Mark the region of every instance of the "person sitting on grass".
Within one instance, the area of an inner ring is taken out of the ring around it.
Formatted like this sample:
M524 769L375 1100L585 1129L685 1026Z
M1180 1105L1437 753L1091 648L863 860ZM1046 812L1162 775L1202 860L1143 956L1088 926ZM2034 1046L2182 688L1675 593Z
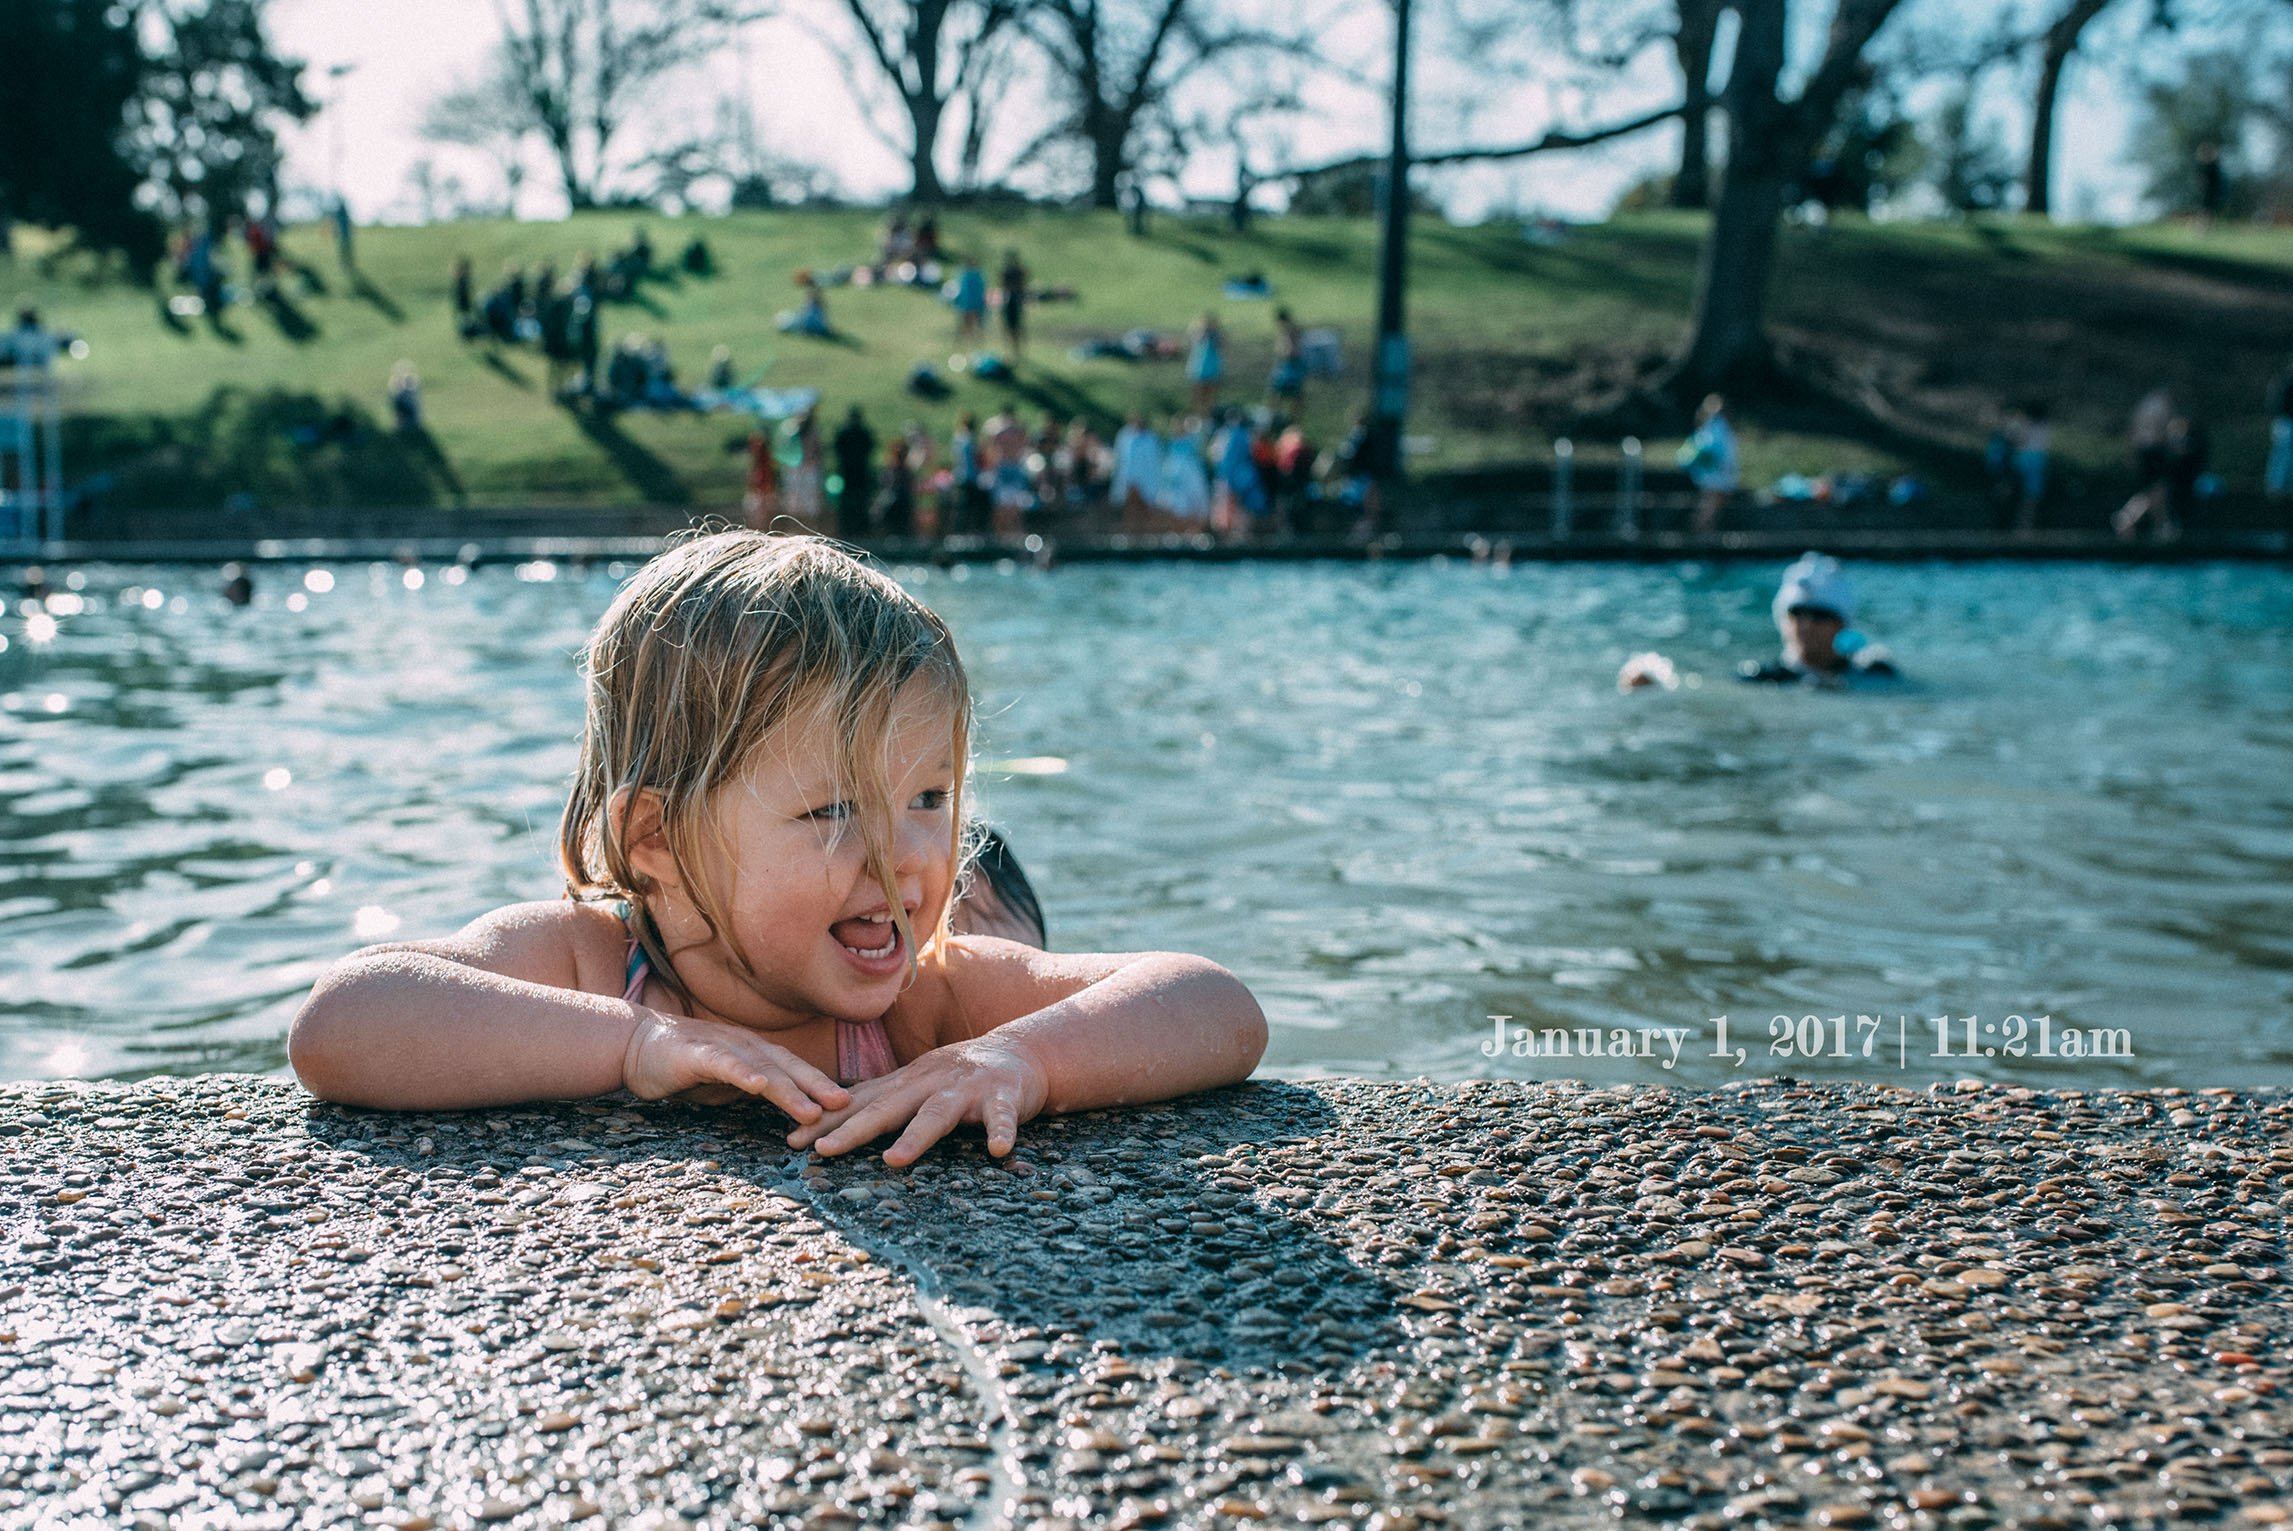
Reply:
M826 312L822 290L810 271L806 270L796 273L795 281L803 296L802 306L798 310L780 312L776 321L778 329L786 333L825 337L834 334Z
M972 722L969 681L945 623L891 579L820 539L727 531L683 541L629 580L602 619L584 654L588 704L581 759L559 834L567 897L494 910L450 937L365 948L323 974L290 1027L289 1062L311 1093L337 1103L428 1112L615 1092L717 1105L761 1096L790 1116L789 1146L833 1156L894 1135L883 1161L904 1167L962 1123L981 1125L991 1155L1009 1155L1023 1123L1037 1116L1172 1098L1246 1078L1264 1051L1266 1020L1247 987L1214 962L1176 953L1053 955L995 936L957 933L966 861L964 798Z

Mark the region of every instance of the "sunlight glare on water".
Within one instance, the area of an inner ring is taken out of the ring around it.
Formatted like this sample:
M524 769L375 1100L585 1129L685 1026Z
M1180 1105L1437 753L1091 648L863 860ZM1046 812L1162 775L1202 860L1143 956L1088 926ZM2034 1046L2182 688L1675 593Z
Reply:
M1920 683L1897 693L1833 695L1737 686L1733 662L1772 651L1772 567L1449 564L902 569L959 635L980 701L979 788L1042 892L1057 949L1175 949L1209 954L1249 981L1274 1023L1269 1070L1630 1079L1709 1085L1766 1072L1915 1083L1977 1075L2044 1085L2293 1083L2293 584L2270 567L1875 566L1856 569L1869 628ZM0 621L0 959L0 1072L10 1077L280 1068L292 1010L324 965L365 941L439 936L497 904L558 894L553 835L581 724L573 654L617 585L610 571L539 562L417 580L395 565L257 569L257 604L233 610L194 571L90 567L84 610ZM1939 1015L2127 1031L2133 1059L1933 1058ZM1493 1013L1551 1029L1687 1028L1680 1058L1484 1058ZM1873 1057L1774 1057L1774 1017L1884 1016ZM1650 648L1678 665L1680 689L1618 696L1616 666ZM1725 1015L1746 1062L1712 1058L1712 1018Z

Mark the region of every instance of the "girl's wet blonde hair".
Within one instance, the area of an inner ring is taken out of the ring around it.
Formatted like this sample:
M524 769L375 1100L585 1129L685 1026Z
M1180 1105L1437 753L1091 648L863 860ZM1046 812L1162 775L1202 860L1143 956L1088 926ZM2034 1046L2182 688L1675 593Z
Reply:
M787 725L825 719L833 726L835 794L860 810L829 833L858 832L912 958L937 955L946 939L952 892L920 942L903 908L893 867L889 759L895 707L916 684L952 718L951 866L963 865L963 792L971 723L968 681L951 635L941 619L890 578L823 539L734 530L698 536L673 546L630 580L604 614L583 653L587 714L580 764L560 829L560 856L571 898L626 900L630 926L655 975L689 1000L646 898L655 888L632 864L625 836L636 793L659 794L665 843L702 919L746 973L751 961L730 931L721 890L731 879L709 868L730 853L717 831L716 795L743 776L763 748Z

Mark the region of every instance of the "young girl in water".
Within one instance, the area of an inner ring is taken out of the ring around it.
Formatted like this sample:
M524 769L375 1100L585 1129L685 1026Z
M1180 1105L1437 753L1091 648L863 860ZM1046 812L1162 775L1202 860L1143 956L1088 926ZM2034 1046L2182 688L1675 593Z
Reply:
M961 1122L983 1125L991 1154L1010 1152L1020 1123L1039 1114L1166 1098L1245 1078L1264 1050L1265 1020L1245 986L1208 960L1175 954L1051 955L1004 938L954 933L965 858L963 800L971 715L967 677L945 624L894 582L823 541L731 531L683 542L633 577L603 617L585 653L588 705L582 756L559 838L569 897L495 910L447 939L367 947L320 979L289 1033L290 1062L315 1095L347 1104L429 1111L629 1091L716 1103L762 1095L796 1120L789 1144L835 1155L896 1131L886 1163L905 1166Z

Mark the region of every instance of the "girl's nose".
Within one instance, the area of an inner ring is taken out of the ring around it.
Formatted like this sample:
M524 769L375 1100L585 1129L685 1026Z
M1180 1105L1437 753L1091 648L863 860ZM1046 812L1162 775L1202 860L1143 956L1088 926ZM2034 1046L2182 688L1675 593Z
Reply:
M930 825L902 822L897 831L894 846L894 873L903 902L913 905L920 904L925 873L936 856L945 855L944 831L936 832Z

